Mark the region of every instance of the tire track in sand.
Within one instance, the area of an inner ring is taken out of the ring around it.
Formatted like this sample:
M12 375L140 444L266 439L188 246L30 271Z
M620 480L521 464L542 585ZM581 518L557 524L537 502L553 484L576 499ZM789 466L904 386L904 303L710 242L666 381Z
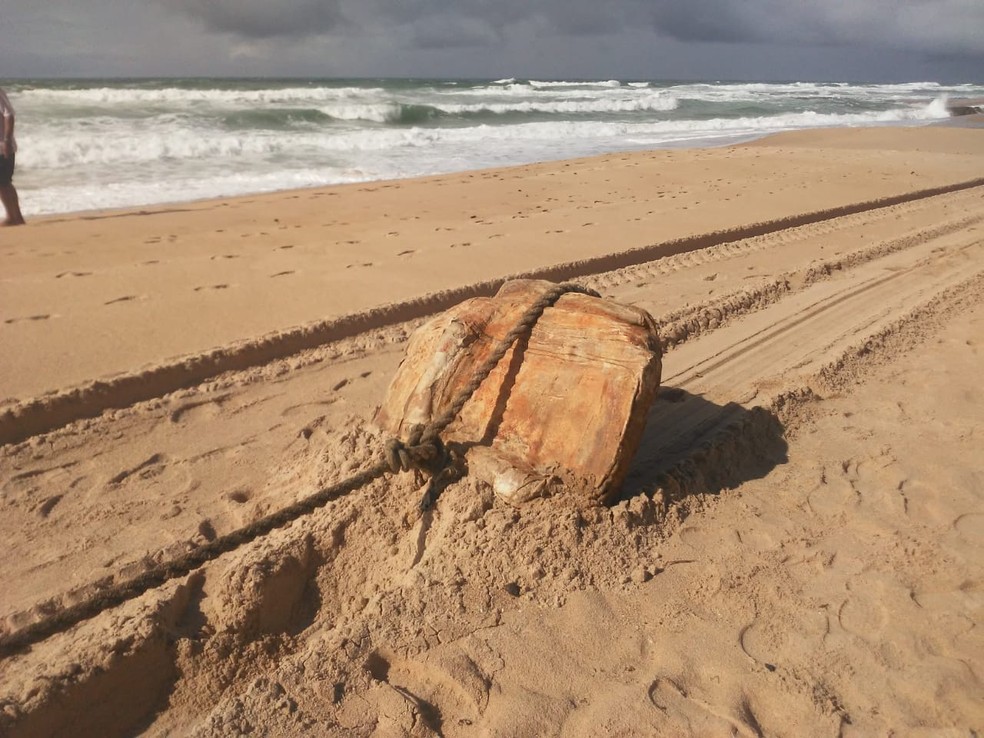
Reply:
M344 394L352 389L351 378L359 373L344 363L371 361L383 349L398 361L398 344L406 339L409 323L389 329L380 329L293 357L289 368L281 361L245 372L232 373L199 388L180 393L180 398L164 401L163 409L155 409L160 402L152 402L142 410L140 406L116 413L87 432L99 434L98 427L107 426L109 435L119 434L108 426L126 427L129 438L148 436L142 454L132 459L133 465L154 453L165 453L172 461L157 480L158 490L155 496L162 509L176 512L175 518L168 513L166 520L158 524L176 542L168 546L168 551L148 550L145 556L109 548L103 560L113 562L113 569L129 561L127 568L138 573L175 549L189 546L187 528L195 507L188 498L189 493L199 496L188 476L194 470L194 479L227 479L229 488L216 491L242 496L242 490L250 488L249 497L260 499L270 494L269 490L261 496L259 487L253 489L237 464L238 452L234 432L215 430L215 437L224 439L219 449L182 449L164 437L153 440L157 434L153 429L137 430L153 421L154 413L161 413L169 428L182 414L200 406L214 421L220 420L219 405L230 399L229 413L259 412L248 410L272 399L265 394L257 400L257 390L246 390L245 387L269 387L269 395L283 394L276 386L307 367L344 362L325 376L322 383L309 384L302 394L321 397L327 387L333 388L324 401L335 403L335 388ZM967 193L942 199L935 204L944 214L954 210L959 215L945 219L936 209L923 214L940 220L932 227L907 230L906 212L892 214L892 223L903 230L902 234L829 260L809 262L811 252L803 246L813 237L801 230L793 241L792 252L805 267L781 275L754 290L740 291L656 318L667 347L682 344L665 357L665 372L680 364L677 357L687 355L687 345L752 314L788 299L820 282L841 284L849 272L890 255L904 261L910 259L902 253L919 247L924 255L949 243L958 245L974 242L973 226L982 216L964 216ZM688 428L679 437L660 440L652 453L663 458L659 465L631 479L626 489L629 496L638 488L652 491L656 478L681 460L708 453L712 441L729 429L756 425L755 434L777 437L774 417L767 413L751 413L749 408L734 399L753 396L755 389L746 388L742 395L710 396L699 385L670 386L668 374L655 409L663 414L656 423L676 426L681 423ZM86 519L95 513L89 509L88 496L98 489L98 478L80 473L72 483L71 495L59 501L58 508L65 515ZM238 507L234 513L212 510L206 516L221 536L249 515L253 505ZM0 480L7 494L8 514L16 514L20 499L31 500L38 492L16 479ZM252 449L251 454L268 454L293 442L274 433L280 424L272 426L268 435L271 440L258 446L256 437L241 439L240 444ZM628 270L621 272L622 286L611 288L615 299L625 301L627 289L631 295L635 289L632 279L623 279ZM302 436L307 439L313 427L334 423L332 413L327 421L316 414L306 421ZM41 558L54 566L64 557L56 550ZM742 254L732 256L727 268L740 271ZM82 448L77 462L87 469L93 462ZM898 271L898 262L870 267ZM672 270L686 277L686 269L678 264ZM11 448L11 462L23 455ZM917 202L919 212L934 205ZM663 262L641 268L663 268ZM35 586L32 597L44 596ZM38 524L31 516L26 522L30 526ZM88 587L76 581L82 594ZM374 395L384 390L383 384L377 386ZM167 498L156 497L170 488ZM50 600L43 607L58 606ZM665 262L675 262L679 257L670 257ZM598 279L609 279L610 275L599 275ZM37 551L31 557L37 564Z
M650 415L648 428L623 494L625 498L667 486L667 476L682 465L714 467L707 459L728 445L736 432L751 430L767 434L776 409L791 398L810 396L814 385L847 355L904 316L968 278L968 262L979 265L984 255L982 244L973 232L943 226L911 247L890 251L889 255L872 261L846 259L861 264L838 278L814 283L743 319L686 344L667 355L664 388ZM22 623L30 619L22 614L14 619ZM979 266L969 272L979 274Z
M792 398L815 397L832 374L846 371L844 357L863 350L868 342L938 295L965 283L975 283L984 266L984 241L975 232L944 230L916 246L861 266L836 279L816 283L734 323L679 347L665 358L662 391L649 416L646 434L622 494L628 498L642 491L652 492L666 473L696 454L700 461L735 434L750 431L749 424L758 425L758 432L777 433L775 413Z
M984 186L984 177L973 180L825 210L821 210L665 242L582 261L563 264L443 291L404 302L382 306L362 313L319 322L218 348L208 353L178 358L173 362L145 369L137 373L120 375L18 403L0 413L0 445L16 443L84 418L94 417L108 409L124 407L194 385L223 373L260 365L334 341L439 312L468 298L493 294L505 280L517 278L539 278L557 281L571 280L691 252L698 252L732 242L764 237L805 226L863 214L868 214Z

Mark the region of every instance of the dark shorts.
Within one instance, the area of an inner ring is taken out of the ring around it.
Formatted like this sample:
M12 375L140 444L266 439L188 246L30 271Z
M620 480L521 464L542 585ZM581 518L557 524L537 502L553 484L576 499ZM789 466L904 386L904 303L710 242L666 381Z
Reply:
M0 186L4 186L11 185L15 163L15 154L12 153L7 156L0 156Z

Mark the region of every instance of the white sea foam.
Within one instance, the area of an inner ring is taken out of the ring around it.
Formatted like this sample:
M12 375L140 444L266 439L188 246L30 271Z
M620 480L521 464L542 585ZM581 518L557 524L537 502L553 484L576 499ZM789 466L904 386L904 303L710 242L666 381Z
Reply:
M272 89L268 90L190 89L167 87L156 89L99 87L80 89L53 89L35 88L20 92L26 104L54 104L106 106L131 105L152 105L169 106L204 103L239 106L320 103L348 99L375 99L387 92L380 88L339 87L295 88Z
M527 83L535 89L546 88L585 87L585 88L596 87L606 88L619 87L623 84L621 81L615 79L603 81L543 81L531 80Z
M715 145L789 129L826 126L911 125L945 117L947 96L984 97L984 87L917 82L898 85L851 85L843 83L703 83L669 84L652 81L519 80L507 77L493 82L423 81L264 83L255 81L103 83L33 83L7 87L18 112L18 186L26 214L121 207L345 182L396 178L642 148Z
M340 120L354 121L358 120L382 123L399 121L402 107L399 103L391 102L387 103L357 104L350 103L344 104L321 105L318 109L330 117Z
M654 94L641 97L614 99L563 99L547 101L533 101L498 103L460 104L441 104L433 106L443 112L458 114L489 112L497 114L522 113L556 113L569 114L667 111L675 109L678 105L677 98L662 94Z

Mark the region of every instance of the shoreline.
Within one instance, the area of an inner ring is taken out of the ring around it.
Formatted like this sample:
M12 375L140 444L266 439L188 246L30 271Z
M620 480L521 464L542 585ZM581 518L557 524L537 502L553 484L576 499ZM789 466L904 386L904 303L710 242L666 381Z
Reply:
M649 148L635 148L567 158L549 159L499 166L456 170L388 179L373 179L273 190L261 190L239 194L210 196L186 200L170 200L145 204L36 214L27 218L30 223L58 222L69 220L84 220L181 211L192 207L251 198L281 197L342 188L391 185L488 172L507 171L529 166L549 165L626 155L639 155L664 151L699 151L742 146L791 134L831 131L913 129L937 127L984 128L984 100L975 98L964 101L957 107L947 106L951 117L938 120L894 125L878 124L836 127L796 128L780 131L740 134L725 133L688 139L686 143L669 143ZM698 145L689 144L691 140L712 142ZM714 144L715 139L725 140Z
M633 150L720 145L783 130L814 129L819 126L922 125L946 117L946 96L978 96L984 87L919 81L900 83L772 83L659 81L568 81L558 86L527 81L380 80L372 84L329 80L288 81L233 80L227 85L181 80L134 86L122 80L104 80L77 86L57 83L23 90L24 154L21 173L28 215L97 212L312 187L358 180L380 182L423 173L451 173ZM158 114L171 105L182 111L181 126ZM137 125L130 113L147 103L149 118ZM258 102L263 115L250 117Z
M371 186L388 186L440 178L464 176L489 172L503 172L529 166L552 165L589 160L612 156L644 154L663 151L697 151L740 146L799 130L829 130L824 128L817 128L738 135L730 134L697 137L691 140L713 141L717 139L726 139L722 142L700 145L680 144L668 144L646 148L634 148L581 156L539 160L499 166L472 168L394 178L373 179L325 184L274 190L260 190L239 194L210 196L186 200L171 200L145 204L36 214L27 218L32 223L59 221L86 220L183 211L193 207L252 198L276 198L342 188L355 188ZM919 127L925 125L949 125L949 119L939 121L904 127ZM877 128L885 126L871 126Z

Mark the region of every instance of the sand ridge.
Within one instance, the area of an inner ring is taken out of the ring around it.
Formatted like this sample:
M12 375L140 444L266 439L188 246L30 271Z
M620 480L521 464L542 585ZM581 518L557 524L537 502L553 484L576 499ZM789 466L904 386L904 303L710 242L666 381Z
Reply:
M430 514L415 513L419 491L408 475L381 480L277 531L0 663L0 727L13 735L49 735L69 725L80 735L302 735L641 735L846 735L933 730L968 736L984 724L980 695L981 470L974 449L982 399L975 378L981 322L984 187L972 186L863 207L758 233L741 232L649 260L605 262L603 253L577 279L609 297L645 308L656 318L666 347L665 380L621 501L609 508L580 509L559 496L516 510L495 503L489 491L469 478L450 487ZM392 375L414 322L397 323L395 314L372 327L57 428L0 448L0 505L5 532L3 628L15 629L228 533L372 463L383 439L366 421ZM960 137L909 139L909 145L966 153L979 143L972 131ZM881 166L882 150L856 147L850 131L841 143L859 168ZM842 165L826 132L814 156L833 172ZM954 154L937 151L914 156L943 166Z

